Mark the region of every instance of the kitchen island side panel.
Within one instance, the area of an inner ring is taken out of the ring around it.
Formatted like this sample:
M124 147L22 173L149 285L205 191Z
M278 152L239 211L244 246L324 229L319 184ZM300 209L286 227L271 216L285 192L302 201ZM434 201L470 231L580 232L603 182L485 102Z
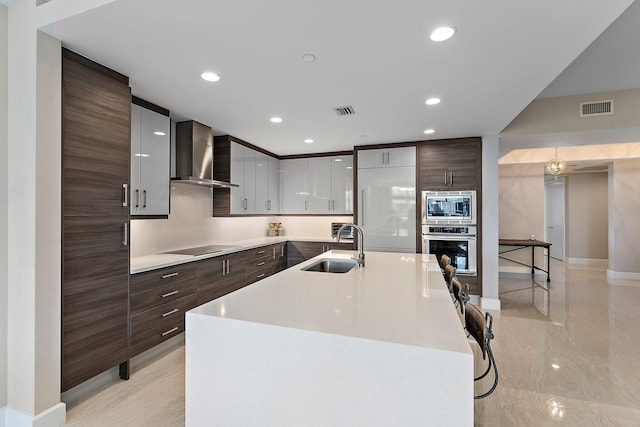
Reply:
M186 318L186 427L216 425L311 426L335 426L444 425L473 426L473 355L461 353L275 326L188 312Z

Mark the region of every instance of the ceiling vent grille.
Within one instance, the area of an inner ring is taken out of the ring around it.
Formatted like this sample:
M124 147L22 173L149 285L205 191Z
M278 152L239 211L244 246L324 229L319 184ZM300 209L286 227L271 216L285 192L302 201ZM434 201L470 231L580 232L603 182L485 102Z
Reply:
M606 115L610 115L614 114L614 100L604 100L602 101L588 102L580 103L580 117L588 117Z
M355 111L353 107L351 106L344 106L342 107L338 107L334 108L334 110L338 116L354 115Z

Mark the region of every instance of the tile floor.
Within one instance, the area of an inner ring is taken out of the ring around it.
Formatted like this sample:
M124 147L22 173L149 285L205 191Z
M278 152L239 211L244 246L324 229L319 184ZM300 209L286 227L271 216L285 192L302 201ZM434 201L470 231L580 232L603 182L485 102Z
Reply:
M494 328L496 338L492 344L500 371L500 382L495 394L475 402L475 426L640 426L640 295L640 281L616 281L613 285L607 284L605 269L566 265L558 261L552 261L552 281L549 290L542 276L534 282L530 279L500 278L501 313L495 313ZM134 369L131 379L125 382L114 379L112 384L93 394L68 405L67 419L70 426L184 426L184 347L179 345L166 351L163 356ZM478 390L488 384L478 384Z

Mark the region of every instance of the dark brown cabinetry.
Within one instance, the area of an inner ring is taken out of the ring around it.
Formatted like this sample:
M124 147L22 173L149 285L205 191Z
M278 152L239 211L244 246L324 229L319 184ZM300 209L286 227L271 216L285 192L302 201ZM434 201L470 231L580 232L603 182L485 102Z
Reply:
M202 260L197 262L198 274L198 304L200 305L241 288L247 285L246 276L246 262L251 256L248 250L227 255Z
M62 331L61 354L62 392L104 371L120 364L122 377L128 376L128 299L129 257L128 240L129 210L128 201L131 97L128 78L63 48L62 59L62 253Z
M287 244L287 266L291 267L316 256L333 249L340 250L353 250L355 244L351 242L343 242L339 243L331 242L320 242L298 241L289 241Z
M136 355L184 331L184 313L197 305L197 267L194 263L190 263L137 274L131 276L130 290L131 330L131 357Z
M282 259L286 257L285 249L286 245L284 244L276 244L268 246L262 247L249 251L251 255L251 258L247 260L246 269L246 277L248 283L253 283L276 273L281 270L282 263Z
M419 187L423 190L478 190L481 182L481 138L463 138L443 141L434 141L420 144L418 148L419 178Z

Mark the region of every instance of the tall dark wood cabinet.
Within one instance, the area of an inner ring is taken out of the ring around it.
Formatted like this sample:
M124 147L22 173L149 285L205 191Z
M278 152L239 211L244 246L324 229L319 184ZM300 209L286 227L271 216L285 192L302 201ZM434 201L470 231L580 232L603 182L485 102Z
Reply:
M120 365L121 376L128 376L129 347L128 342L129 230L130 116L131 95L127 77L106 68L63 48L62 71L62 301L62 392L67 390L108 369Z

